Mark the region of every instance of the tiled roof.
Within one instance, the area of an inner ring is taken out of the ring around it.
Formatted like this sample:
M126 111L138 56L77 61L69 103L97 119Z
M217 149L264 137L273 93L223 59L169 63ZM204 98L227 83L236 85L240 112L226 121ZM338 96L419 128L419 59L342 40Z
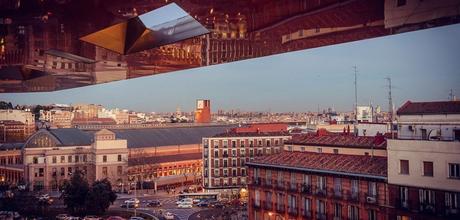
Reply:
M228 131L230 132L226 132L214 135L213 137L254 137L273 136L291 136L287 131L285 132L236 132Z
M375 157L360 155L354 155L332 154L323 153L288 151L280 152L282 153L257 158L253 161L246 164L252 166L278 167L301 170L316 172L335 173L354 176L387 177L387 158L374 156Z
M299 135L294 135L292 139L284 143L289 144L303 145L318 146L332 146L345 147L368 148L381 148L386 149L386 141L383 136L379 137L379 136L374 137L372 136L360 136L337 134L320 135L312 134L303 134Z
M161 163L174 162L192 160L201 160L202 158L202 154L200 153L191 153L187 154L182 154L158 156L149 157L145 157L130 159L128 162L129 166L132 166L146 164L156 164Z
M399 108L397 112L398 115L410 115L431 114L460 114L460 101L448 101L426 102L415 102L407 101L404 105Z

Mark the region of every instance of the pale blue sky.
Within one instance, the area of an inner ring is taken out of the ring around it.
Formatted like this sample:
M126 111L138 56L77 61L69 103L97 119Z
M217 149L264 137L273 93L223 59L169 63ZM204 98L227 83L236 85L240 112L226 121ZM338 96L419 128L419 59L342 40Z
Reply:
M351 111L354 101L353 72L352 65L358 66L358 81L359 103L365 104L371 101L387 109L387 93L385 77L390 75L394 84L393 97L396 107L407 100L418 101L447 100L450 89L454 89L454 94L460 97L460 24L438 28L313 49L237 62L134 79L93 86L47 93L0 94L0 100L10 101L15 104L86 103L97 103L109 107L125 108L138 111L155 112L174 111L178 105L185 111L190 111L194 108L196 99L203 98L211 99L212 109L236 109L252 111L265 111L269 109L273 112L298 111L316 111L318 104L321 109L331 106L340 111Z

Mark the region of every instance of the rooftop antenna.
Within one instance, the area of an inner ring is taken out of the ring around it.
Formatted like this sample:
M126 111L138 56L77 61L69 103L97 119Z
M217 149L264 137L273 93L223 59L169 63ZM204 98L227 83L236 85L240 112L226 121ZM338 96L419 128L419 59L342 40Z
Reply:
M355 121L357 122L358 119L357 118L358 109L357 111L358 103L358 102L357 98L358 100L357 84L357 66L353 66L354 72L354 79L355 95L355 104L354 108L355 116Z
M389 116L390 126L390 130L392 137L393 138L394 138L393 129L393 117L394 113L393 110L392 93L391 88L392 90L391 79L390 77L389 77L384 78L388 81L388 100L389 104L388 109L389 107Z

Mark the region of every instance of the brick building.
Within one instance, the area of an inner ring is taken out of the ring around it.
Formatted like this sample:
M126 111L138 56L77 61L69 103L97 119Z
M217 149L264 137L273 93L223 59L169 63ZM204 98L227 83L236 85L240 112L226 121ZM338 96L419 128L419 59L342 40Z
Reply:
M237 128L233 130L203 139L203 186L208 191L214 191L222 193L222 196L232 196L237 197L241 189L245 189L247 185L247 168L245 164L255 158L260 156L269 155L281 152L283 144L286 140L290 139L290 135L285 131L267 132L264 130L259 129L259 132L238 132Z
M360 155L349 155L306 152L289 152L285 151L279 154L262 157L247 163L249 170L249 197L248 212L250 220L291 219L364 219L387 219L388 207L387 186L386 182L387 176L387 159L383 157L375 157Z

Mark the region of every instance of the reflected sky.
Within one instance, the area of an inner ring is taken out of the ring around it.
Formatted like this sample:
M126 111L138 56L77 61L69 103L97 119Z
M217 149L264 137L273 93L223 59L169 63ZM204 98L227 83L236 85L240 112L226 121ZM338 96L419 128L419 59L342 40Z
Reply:
M388 102L385 77L390 76L394 83L393 97L396 107L408 100L416 101L447 100L450 88L460 97L460 42L460 24L443 27L325 47L225 64L175 72L160 75L47 93L0 94L0 100L8 100L16 104L83 103L98 103L110 107L118 107L141 111L174 111L178 106L185 111L191 111L194 107L196 98L208 98L212 100L212 109L230 109L270 111L314 111L332 106L339 111L351 111L354 101L353 72L352 65L358 66L358 83L359 103L381 105L386 111Z
M171 21L184 17L188 15L185 11L176 4L172 3L147 13L143 14L139 16L140 20L149 28L165 23Z

